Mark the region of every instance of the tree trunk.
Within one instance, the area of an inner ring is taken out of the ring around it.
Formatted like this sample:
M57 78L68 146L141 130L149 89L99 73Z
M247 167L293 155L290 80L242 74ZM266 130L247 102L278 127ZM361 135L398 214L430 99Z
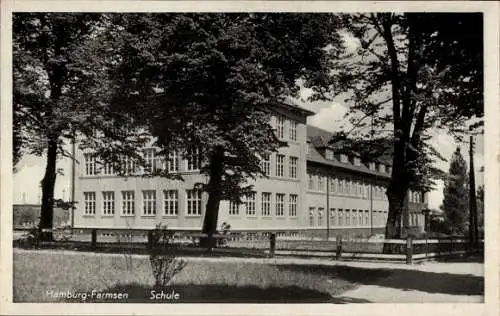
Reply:
M45 173L44 177L42 180L42 200L40 220L40 224L39 226L40 230L45 229L53 229L53 206L54 192L56 177L57 146L57 140L50 139L48 143L47 156L47 161ZM41 239L45 241L53 241L53 236L52 232L41 232Z
M398 180L396 184L394 180L392 180L387 192L387 194L389 205L389 209L385 232L385 239L402 239L402 217L405 211L405 200L407 189L407 185ZM384 243L383 253L388 254L400 253L400 244L394 244Z
M203 234L208 234L208 238L200 238L200 246L210 248L214 248L216 244L212 237L212 235L216 233L220 201L222 196L222 182L224 151L222 147L215 148L210 157L209 168L208 200L206 207L202 231Z

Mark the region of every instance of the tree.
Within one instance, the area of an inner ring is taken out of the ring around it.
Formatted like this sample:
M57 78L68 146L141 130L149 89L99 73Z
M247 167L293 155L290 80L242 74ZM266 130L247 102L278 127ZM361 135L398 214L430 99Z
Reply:
M201 171L209 180L199 187L208 193L208 198L202 231L210 236L216 229L220 201L224 199L237 201L253 190L247 181L263 175L260 165L261 158L278 149L279 143L270 124L272 108L283 101L283 97L296 95L299 90L297 80L301 79L308 85L322 86L333 65L333 60L342 50L339 37L335 31L337 20L335 16L328 14L218 14L155 14L115 15L117 52L123 59L115 71L114 78L117 88L115 104L134 118L138 125L146 127L154 137L163 154L176 149L186 158L195 153L206 159Z
M51 229L53 220L54 190L57 173L57 160L60 156L73 158L64 145L83 134L89 141L81 146L100 148L109 156L112 151L128 153L142 140L132 132L125 131L122 127L126 121L126 117L109 110L107 99L111 96L110 92L102 89L106 76L100 71L109 63L113 62L104 52L105 46L97 47L94 38L106 25L105 15L95 14L40 13L15 13L13 17L13 100L14 126L13 135L14 165L20 158L22 153L39 155L46 155L47 162L44 176L41 182L42 192L42 203L39 229ZM94 61L91 68L84 62L90 55ZM52 233L46 232L42 237L48 240L52 239ZM99 96L95 93L99 86ZM104 133L107 137L95 133Z
M466 119L473 117L483 117L483 83L482 14L420 13L381 13L376 14L358 14L344 16L345 30L351 40L359 44L356 51L343 57L331 78L330 90L334 96L345 92L347 103L350 107L349 116L354 126L353 132L344 134L342 138L358 140L372 138L375 147L378 140L390 140L392 145L388 153L392 160L392 177L386 193L389 201L389 212L385 231L386 238L401 238L401 219L404 208L404 200L409 188L419 187L425 190L433 187L433 180L443 174L431 166L434 160L443 158L429 143L433 130L437 128L452 133L457 137L467 129ZM366 119L372 118L374 133L367 132Z
M477 216L478 226L479 230L483 232L484 234L484 186L482 185L478 187L476 195L477 203Z
M468 220L469 200L468 198L469 188L467 173L467 164L462 156L459 148L457 148L452 157L450 162L450 166L447 180L443 191L444 195L442 209L444 212L445 220L448 230L451 234L463 234L465 233Z

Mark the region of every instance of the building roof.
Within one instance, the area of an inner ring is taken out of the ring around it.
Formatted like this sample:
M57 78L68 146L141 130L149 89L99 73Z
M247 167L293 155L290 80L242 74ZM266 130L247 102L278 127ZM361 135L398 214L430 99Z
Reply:
M317 149L327 147L329 139L334 135L327 131L313 126L307 125L307 136L308 140L313 146L310 147L307 157L307 161L310 162L321 164L350 171L356 172L388 179L392 176L388 173L384 173L374 170L370 170L363 162L360 166L354 165L350 160L346 163L340 162L334 155L333 159L326 159Z

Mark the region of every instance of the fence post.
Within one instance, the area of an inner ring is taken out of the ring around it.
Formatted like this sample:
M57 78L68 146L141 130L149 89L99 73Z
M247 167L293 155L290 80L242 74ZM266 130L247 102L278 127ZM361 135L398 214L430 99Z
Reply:
M428 252L429 252L428 250L429 246L427 237L426 236L425 243L425 257L427 260L428 256Z
M336 237L336 260L341 260L342 252L342 235L341 237L340 235Z
M149 230L147 236L147 249L152 249L153 241L153 231L151 230Z
M97 231L94 227L91 231L91 248L94 249L96 248L97 240Z
M276 240L276 235L275 233L271 233L270 236L270 251L269 253L270 257L273 257L275 252Z
M410 236L407 237L406 250L406 262L407 264L411 264L412 263L413 249L412 250L413 246L412 237Z

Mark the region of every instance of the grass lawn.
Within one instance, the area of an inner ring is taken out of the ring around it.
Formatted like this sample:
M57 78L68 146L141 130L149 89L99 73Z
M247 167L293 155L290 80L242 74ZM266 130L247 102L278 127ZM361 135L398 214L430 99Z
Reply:
M334 273L326 274L322 271L314 269L285 269L276 265L237 262L232 260L221 263L193 262L189 261L183 271L176 275L164 293L179 293L178 300L159 299L151 300L151 292L154 282L148 257L128 257L124 255L107 256L89 253L45 253L41 252L14 252L14 302L56 302L60 301L71 302L155 302L159 303L180 302L340 302L335 297L356 286L356 282L334 277ZM127 293L128 300L90 300L92 290L117 293ZM47 293L52 290L56 292L87 293L87 300L56 298Z

